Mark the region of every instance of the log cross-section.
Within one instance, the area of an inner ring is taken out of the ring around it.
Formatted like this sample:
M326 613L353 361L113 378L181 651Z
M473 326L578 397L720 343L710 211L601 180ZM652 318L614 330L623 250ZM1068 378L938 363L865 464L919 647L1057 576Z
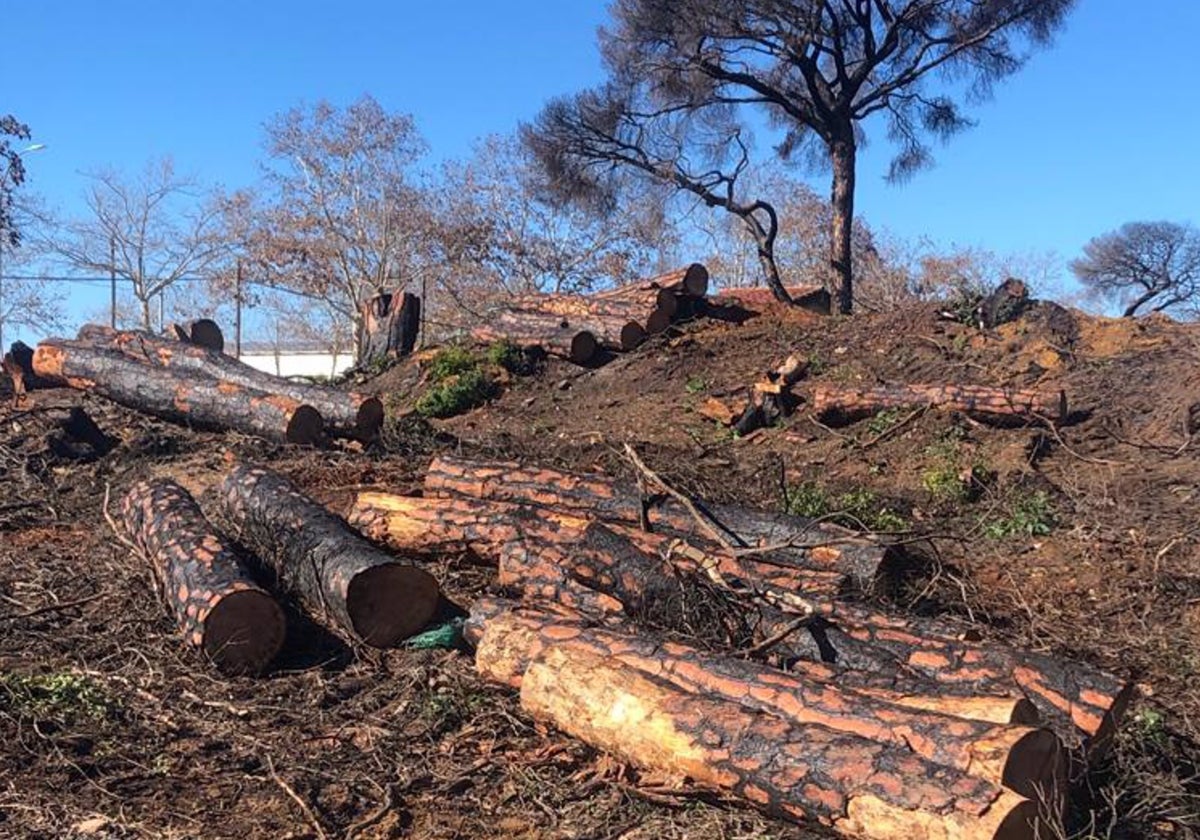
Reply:
M210 525L190 494L175 482L163 478L134 484L125 498L122 509L125 527L135 544L154 563L156 577L188 643L201 649L220 670L230 674L256 673L264 669L282 647L285 631L284 613L270 595L254 583L236 553L223 536Z
M372 546L339 518L300 492L287 478L267 470L241 465L234 467L219 486L219 496L227 517L238 526L238 536L273 567L283 587L297 594L311 612L338 625L369 645L386 648L418 631L432 616L439 598L438 584L428 572Z

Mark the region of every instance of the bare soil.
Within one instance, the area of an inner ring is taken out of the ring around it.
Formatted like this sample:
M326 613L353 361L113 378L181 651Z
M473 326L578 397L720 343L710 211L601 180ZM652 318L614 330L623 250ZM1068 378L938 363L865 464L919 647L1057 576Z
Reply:
M427 459L442 450L630 475L621 447L628 441L668 481L708 500L815 509L894 533L932 568L889 607L971 620L988 636L1087 661L1135 679L1143 691L1108 762L1077 781L1072 812L1047 837L1200 837L1200 446L1192 440L1200 401L1200 328L1164 320L1098 320L1047 305L992 333L940 320L933 306L839 320L772 310L741 323L697 320L597 369L582 369L551 360L483 408L446 421L393 422L380 445L307 451L169 426L71 391L37 391L21 409L0 406L0 837L393 838L792 838L816 835L681 787L677 780L651 778L527 720L510 692L484 685L463 651L379 651L348 645L291 611L287 654L265 678L222 679L184 647L146 569L105 520L130 484L149 475L170 475L202 496L233 458L271 465L335 508L364 484L416 491ZM810 360L809 380L861 384L928 381L1035 386L1066 390L1074 416L1062 429L994 428L930 411L903 412L837 429L823 427L802 408L782 425L739 439L695 411L706 398L743 402L749 385L792 352ZM52 406L82 406L116 444L92 461L47 442ZM447 556L432 565L450 600L463 606L491 586L492 572L470 558ZM420 356L370 382L396 410L411 405L423 387Z

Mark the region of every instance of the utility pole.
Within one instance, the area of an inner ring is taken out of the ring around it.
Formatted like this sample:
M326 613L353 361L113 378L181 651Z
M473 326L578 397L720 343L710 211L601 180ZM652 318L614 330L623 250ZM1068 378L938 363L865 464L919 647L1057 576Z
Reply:
M115 237L110 237L110 315L110 327L115 330L117 326L117 286L115 262Z
M242 328L242 304L243 282L243 268L241 259L239 258L236 263L235 288L235 358L240 360L241 352Z

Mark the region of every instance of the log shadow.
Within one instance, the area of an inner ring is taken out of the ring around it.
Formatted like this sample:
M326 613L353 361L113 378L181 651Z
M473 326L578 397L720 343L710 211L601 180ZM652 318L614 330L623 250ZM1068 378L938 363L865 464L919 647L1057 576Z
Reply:
M287 629L283 646L270 668L270 672L311 670L317 667L326 672L340 672L350 664L354 657L352 649L338 636L312 619L289 599L280 599L279 603L285 614Z
M741 325L754 318L760 317L761 313L744 307L735 303L718 303L711 301L705 301L695 308L695 312L689 313L692 317L703 316L712 320Z

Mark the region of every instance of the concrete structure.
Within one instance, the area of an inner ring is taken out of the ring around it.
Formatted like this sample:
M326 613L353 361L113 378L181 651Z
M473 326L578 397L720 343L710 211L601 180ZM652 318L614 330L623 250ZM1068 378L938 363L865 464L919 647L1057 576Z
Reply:
M263 342L243 342L240 360L251 367L273 374L285 377L299 376L332 378L343 373L353 365L354 357L351 351L345 350L334 353L328 348L320 348L296 343L279 346ZM231 352L233 348L227 345L226 352Z

